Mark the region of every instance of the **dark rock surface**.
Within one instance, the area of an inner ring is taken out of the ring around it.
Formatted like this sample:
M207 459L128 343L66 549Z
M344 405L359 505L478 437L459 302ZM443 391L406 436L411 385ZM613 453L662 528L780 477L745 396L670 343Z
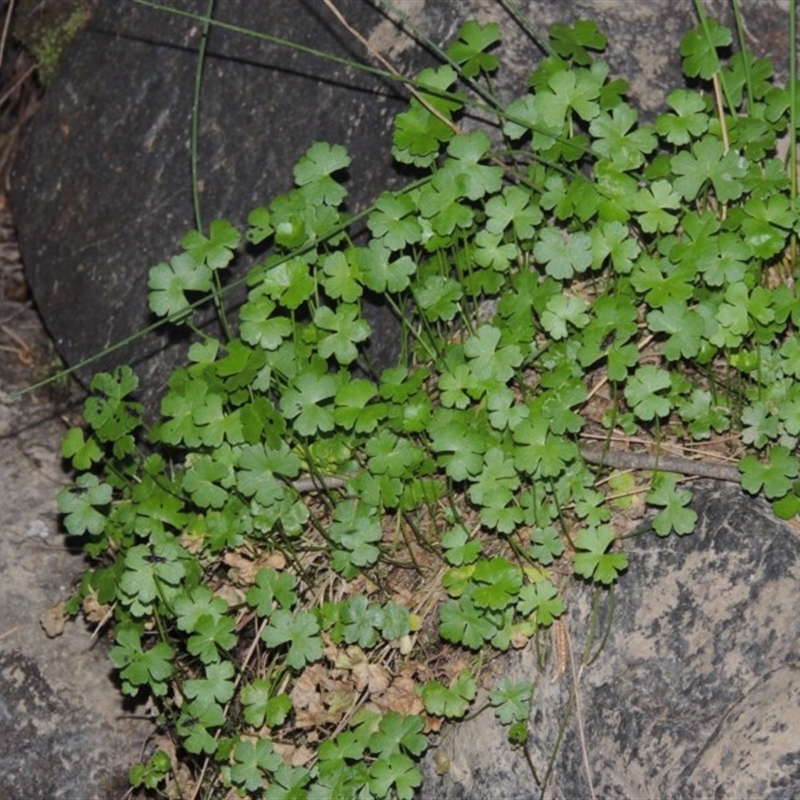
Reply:
M615 586L613 620L606 643L592 664L581 666L595 594L585 586L568 595L570 640L575 665L554 681L554 659L540 675L532 648L512 658L502 672L515 680L536 680L537 686L530 726L529 755L542 782L555 747L558 751L544 792L548 798L790 798L800 794L800 623L796 609L800 576L800 534L773 517L769 509L731 484L697 483L692 506L699 513L698 530L691 536L660 539L651 532L626 540L631 567ZM506 732L488 711L450 732L441 744L450 772L437 775L435 756L429 756L422 798L533 798L541 796L522 751L510 749ZM596 653L610 608L608 595L601 593L598 627L590 653ZM566 728L559 745L560 727L566 717ZM567 711L577 685L571 713Z
M200 29L197 20L169 14L126 0L106 0L87 29L81 33L29 130L14 184L14 203L23 256L36 303L63 357L73 365L153 322L146 305L147 269L177 252L179 239L193 226L189 147L192 94ZM242 224L251 209L291 186L291 167L315 139L344 144L352 154L350 208L358 210L399 177L392 170L389 153L391 117L403 107L396 83L229 30L212 30L202 90L199 156L203 224L222 216ZM518 4L534 27L543 34L551 23L591 17L611 36L608 57L613 73L630 81L632 97L649 112L662 106L664 95L679 82L678 41L695 20L689 3L592 0L554 3L549 0L524 0ZM216 5L218 19L298 42L347 59L363 61L369 57L320 0L227 0ZM396 0L395 6L436 43L450 42L464 19L498 20L505 35L503 95L519 95L539 53L498 0ZM431 58L365 0L336 0L341 14L401 71L410 74ZM153 357L176 340L162 332L145 337L81 373L123 362L137 362L146 402L158 397L181 350ZM780 54L786 28L780 0L744 4L754 50ZM398 342L387 311L372 308L372 357L378 364L392 362ZM173 0L173 7L196 12L205 7L194 0ZM710 13L726 11L729 3L716 0Z

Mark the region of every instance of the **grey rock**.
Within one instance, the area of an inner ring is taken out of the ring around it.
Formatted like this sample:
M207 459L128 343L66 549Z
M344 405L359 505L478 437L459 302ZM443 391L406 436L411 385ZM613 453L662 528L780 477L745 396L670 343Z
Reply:
M723 798L797 796L800 786L800 622L796 610L800 570L800 539L794 529L773 517L768 507L729 484L697 483L692 506L698 513L698 530L691 536L662 539L649 531L626 540L630 569L619 580L612 595L582 585L568 595L570 641L575 665L554 681L552 657L545 672L538 670L535 650L530 648L504 662L503 673L515 680L535 681L537 687L529 727L529 756L548 798L602 797ZM508 745L507 732L489 712L448 732L441 748L451 767L446 775L437 774L435 755L428 756L422 798L533 798L541 796L523 752ZM582 666L595 600L599 600L598 627L589 648L595 658ZM611 622L605 646L598 648L606 622ZM552 772L547 766L555 751Z
M11 393L33 383L46 363L47 341L34 310L0 301L0 324L12 325L17 336L29 346L33 359L22 359L9 348L0 348L0 797L11 800L103 800L122 797L128 787L128 768L141 757L144 741L152 729L150 723L131 717L132 708L126 708L113 676L104 635L95 642L82 622L67 623L60 635L49 639L40 620L49 615L55 624L48 626L53 634L59 626L55 605L69 597L74 579L87 567L79 552L71 549L59 526L56 503L57 491L69 481L60 457L60 442L67 428L60 417L70 397L41 393L14 398Z

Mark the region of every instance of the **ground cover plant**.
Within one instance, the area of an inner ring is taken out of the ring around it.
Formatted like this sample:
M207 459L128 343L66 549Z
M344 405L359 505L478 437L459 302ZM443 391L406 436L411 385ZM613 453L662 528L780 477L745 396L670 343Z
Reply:
M58 497L67 532L82 539L92 562L69 608L113 629L112 656L124 694L150 700L164 737L158 750L130 771L132 785L175 796L411 797L421 781L418 760L441 725L469 714L494 654L535 643L545 655L575 579L610 588L627 567L620 516L635 497L643 497L657 535L692 533L695 521L684 477L710 473L768 497L779 515L792 518L800 507L796 448L800 431L800 305L795 292L797 204L794 74L787 88L774 84L771 64L732 44L734 33L704 15L698 4L699 25L680 44L689 86L675 89L653 126L643 124L601 57L606 38L590 20L551 28L542 59L517 99L503 105L492 92L503 54L498 25L466 22L442 54L443 64L415 77L409 106L395 121L392 156L416 175L407 188L381 194L367 211L353 218L343 211L348 153L336 143L314 142L294 168L295 189L252 211L245 226L223 219L183 236L180 252L150 270L150 309L169 324L190 326L199 304L212 301L226 320L224 338L198 333L185 366L174 371L156 423L144 423L131 368L95 376L83 426L70 429L62 448L77 477ZM376 374L362 353L371 331L362 311L366 296L379 297L397 313L404 341L400 361ZM509 731L509 745L525 748L534 678L527 683L492 682L487 702ZM247 300L237 312L225 311L224 272L245 245L263 247L264 259L247 276Z

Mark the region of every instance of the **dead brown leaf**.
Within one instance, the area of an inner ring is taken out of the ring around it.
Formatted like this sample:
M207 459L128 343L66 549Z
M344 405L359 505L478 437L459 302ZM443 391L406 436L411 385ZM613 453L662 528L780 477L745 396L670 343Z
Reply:
M68 617L65 612L65 603L62 601L53 606L44 610L40 616L39 620L46 635L50 638L54 638L63 634Z

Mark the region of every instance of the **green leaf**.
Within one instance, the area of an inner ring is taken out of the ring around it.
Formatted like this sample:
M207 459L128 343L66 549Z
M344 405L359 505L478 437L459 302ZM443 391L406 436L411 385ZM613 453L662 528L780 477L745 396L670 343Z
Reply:
M468 531L464 526L459 524L451 528L444 533L441 540L442 546L445 550L445 559L452 565L458 566L473 563L482 550L481 540L470 538Z
M632 237L627 227L616 221L609 221L593 227L590 232L592 244L593 263L595 267L600 266L609 256L616 273L629 275L641 250L636 240Z
M336 393L334 416L336 424L348 429L353 429L358 433L369 433L375 430L379 421L385 417L387 410L386 404L380 403L370 403L377 395L377 387L370 381L363 379L354 379L342 385Z
M295 180L299 187L309 183L317 182L338 171L346 168L350 165L351 160L345 148L340 145L332 145L322 142L315 142L295 165L293 172Z
M611 162L612 168L621 172L627 172L638 168L644 163L645 157L657 147L657 139L649 128L645 127L634 128L638 119L638 113L628 105L621 105L614 108L610 114L605 113L592 120L589 130L594 137L593 149Z
M383 611L379 606L369 603L366 597L357 594L346 602L342 611L342 616L344 640L349 644L357 644L364 650L375 646L379 639L379 632L383 623Z
M292 609L297 601L299 595L294 591L296 582L294 577L289 572L279 572L272 568L265 568L259 570L255 577L254 585L249 588L246 596L248 604L254 608L259 617L268 618L277 607L286 610Z
M499 447L492 447L485 453L483 468L469 488L468 493L471 500L476 505L493 508L503 508L510 503L520 483L519 476L512 460Z
M266 350L274 350L280 346L285 339L291 336L293 330L291 321L283 316L273 315L278 308L275 302L266 296L262 296L251 299L240 308L240 335L243 341L255 346L259 346Z
M322 142L315 142L297 163L293 169L296 186L305 187L309 190L303 194L317 205L324 204L333 207L338 206L344 199L347 193L345 188L330 176L346 168L351 161L346 149L340 145L332 145Z
M244 716L246 723L258 729L265 725L274 728L283 724L292 708L291 700L287 694L275 694L272 686L266 679L256 678L250 683L243 686L240 697L244 708Z
M747 243L757 257L767 260L781 252L785 246L788 234L794 222L794 215L790 208L789 199L783 195L776 195L766 199L754 197L749 198L743 207L747 215L741 224Z
M357 344L366 340L371 334L370 326L360 315L359 307L352 305L339 305L335 312L326 306L321 306L316 309L314 316L314 323L324 331L331 331L329 335L321 337L318 345L320 354L324 359L334 356L340 364L345 365L352 363L358 356Z
M596 215L603 200L595 185L580 175L569 181L559 175L552 175L545 182L546 189L541 198L541 207L547 209L552 209L557 219L568 223L575 218L581 222L586 222Z
M274 307L267 303L261 303L260 298L265 295L289 310L296 310L313 296L317 288L316 281L311 275L308 257L298 256L293 258L283 259L258 276L259 280L255 288L251 291L249 301L254 304L254 308L261 308L266 318L272 315ZM254 311L250 318L254 324L258 321L258 312Z
M556 24L550 27L549 34L553 50L564 58L570 60L579 65L587 65L592 63L593 57L587 50L603 51L607 46L607 38L598 28L595 22L590 20L577 20L574 25Z
M663 309L650 311L646 318L651 331L671 334L662 347L663 356L672 361L676 361L682 358L693 358L699 353L702 345L705 327L703 319L697 314L693 313L683 301L673 300L664 304Z
M555 558L561 556L564 550L564 544L556 529L551 525L535 529L532 539L532 543L529 552L532 559L545 566L551 564Z
M496 610L502 610L515 603L522 586L522 573L520 568L501 557L495 557L491 559L479 561L473 574L473 579L477 585L471 595L476 606Z
M522 352L518 346L514 345L499 346L503 331L493 325L482 325L477 330L464 344L464 352L468 360L468 364L471 372L480 381L494 380L500 383L507 383L513 376L516 368L522 363L523 357Z
M637 369L630 378L624 390L626 400L636 416L645 421L650 421L657 417L665 417L670 413L671 407L670 399L659 394L670 388L671 384L669 373L651 365L647 365Z
M508 227L512 225L515 238L522 240L528 240L533 238L537 226L541 224L543 217L542 211L529 191L519 186L505 186L500 196L495 195L486 201L485 208L487 219L485 225L487 231L492 234L499 235L504 233Z
M768 452L768 459L766 464L759 461L756 456L751 454L744 457L739 464L739 469L742 475L741 482L744 489L752 494L758 494L763 490L764 495L770 499L781 498L792 490L793 481L797 476L800 469L798 462L789 449L783 446L774 446Z
M480 230L474 238L475 247L472 255L476 264L500 272L506 272L517 259L518 253L516 245L512 243L504 243L501 234L493 234L486 230Z
M247 240L252 244L257 245L264 241L275 232L270 221L270 215L267 208L260 206L250 212L247 219L249 226L246 235Z
M228 661L208 664L205 668L205 679L191 679L184 682L182 689L185 696L204 705L209 705L215 702L222 704L227 703L233 696L235 688L233 679L235 675L234 665Z
M281 400L281 409L288 419L293 419L295 428L302 436L311 436L320 431L331 431L335 425L332 408L330 402L338 390L337 380L335 376L330 374L319 374L315 371L304 371L297 376L290 387L284 394Z
M203 508L222 508L228 500L227 488L231 485L233 478L233 471L230 464L220 461L216 461L208 456L203 456L193 463L191 467L184 473L182 483L183 489L189 493L196 504Z
M332 739L329 738L322 742L319 749L320 769L321 775L328 766L348 761L361 761L371 737L371 730L366 737L361 735L362 731L357 729L344 731Z
M652 486L646 497L646 501L655 506L664 507L652 520L652 527L659 536L665 536L672 532L681 535L692 533L695 528L697 520L697 514L691 509L687 507L692 498L691 492L685 490L677 491L677 476L669 473L657 473L653 480Z
M146 650L142 648L140 632L134 627L122 627L117 630L115 637L117 645L111 648L109 655L111 660L120 672L123 693L132 696L136 696L142 686L149 686L150 690L158 697L164 696L168 689L167 681L173 674L173 660L175 654L171 646L165 642L158 642Z
M424 313L425 318L429 321L434 322L438 320L451 321L456 315L459 309L459 302L463 293L462 287L457 281L450 277L441 275L430 275L423 282L416 293L417 304Z
M354 303L364 293L360 282L363 278L357 258L348 259L347 255L341 251L336 251L327 255L322 262L323 277L322 282L326 292L331 298L340 299L347 303Z
M264 443L244 446L239 450L238 469L236 473L236 486L246 497L253 497L264 506L270 506L285 495L285 484L276 479L276 475L286 478L296 478L300 471L301 461L294 451L290 450L286 442L281 442L278 449L273 449Z
M623 553L610 553L606 552L615 539L615 533L608 524L596 527L585 528L580 531L575 540L575 544L578 550L575 555L574 562L575 573L587 579L608 585L612 583L628 565L627 555Z
M397 293L404 291L409 285L411 276L415 274L417 267L413 259L409 256L402 256L390 262L391 251L371 242L371 247L359 249L359 261L363 276L363 282L372 291L380 293L386 292Z
M412 99L408 110L398 115L395 120L392 154L399 162L410 164L420 167L427 167L434 161L442 144L447 142L454 135L454 131L447 122L453 111L460 107L461 102L423 91L421 93L426 101L439 112L437 117L416 99ZM420 85L436 90L448 91L458 77L456 71L450 65L443 65L438 70L426 69L420 73L417 80Z
M408 635L411 629L411 618L409 610L404 606L392 602L388 602L382 607L381 631L382 637L387 641L396 640Z
M373 236L389 249L394 251L401 250L406 246L420 242L422 235L422 228L413 213L415 209L414 201L409 193L394 193L384 192L377 199L367 219L367 225Z
M483 131L473 131L468 133L461 133L452 138L447 147L447 152L450 157L435 175L433 181L434 187L439 188L443 172L450 173L459 185L461 193L471 200L475 201L499 191L502 187L503 169L495 165L487 165L479 163L490 153L491 141Z
M319 635L319 625L313 613L302 611L294 613L284 609L279 609L271 615L269 624L262 633L261 638L270 648L276 648L288 643L289 648L286 654L286 663L295 670L299 670L307 664L319 660L323 652L322 640Z
M460 65L460 70L463 76L473 78L481 72L490 73L494 71L498 64L498 57L485 52L501 41L500 27L494 21L483 25L474 20L468 20L459 29L458 40L449 45L446 51L448 57Z
M422 774L409 757L400 753L394 753L387 757L376 760L370 768L369 788L375 797L389 797L392 789L399 800L412 800L416 789L422 782Z
M264 800L304 800L307 796L305 788L311 777L311 773L303 767L293 767L283 762L274 774L272 782L264 794Z
M448 237L455 233L456 229L465 230L473 224L474 212L470 206L463 202L465 191L463 175L456 169L442 169L437 172L432 180L421 189L418 202L419 211L422 217L430 221L430 226L435 233L442 237Z
M699 138L708 129L709 117L706 111L706 103L702 96L696 92L684 89L680 89L670 93L665 99L667 104L673 109L675 113L662 114L656 121L656 131L674 145L686 145L693 139Z
M476 694L477 686L475 681L468 671L464 669L449 688L436 681L430 681L424 685L420 693L427 712L434 715L451 719L455 719L463 717Z
M534 95L528 94L512 102L506 107L504 117L503 132L510 140L515 141L536 130L540 143L545 139L546 144L540 145L542 149L547 149L554 144L554 138L544 136L544 127L540 108ZM553 129L551 132L556 133Z
M483 456L488 444L480 434L480 431L473 431L479 435L469 435L462 417L449 409L443 409L435 414L428 429L431 440L431 447L435 453L441 453L439 460L443 465L447 473L453 480L462 481L471 475L477 475L483 467Z
M229 617L215 617L203 615L198 618L187 643L187 648L190 653L199 657L204 664L209 665L219 661L221 657L220 651L230 652L237 642L237 638L234 632L236 621Z
M376 545L383 537L380 521L376 516L370 514L366 506L353 500L346 500L337 504L329 530L329 535L332 542L346 552L342 555L348 562L360 567L370 566L376 562L380 555L380 550Z
M567 119L573 112L586 122L593 120L600 112L598 99L605 76L598 72L583 69L556 71L550 78L537 96L537 104L546 125L555 130L562 128Z
M528 417L530 409L527 405L521 405L513 390L509 387L489 388L487 404L490 424L498 430L508 429L513 430L524 420Z
M741 421L743 425L742 441L753 446L758 449L764 448L767 443L778 438L780 430L778 417L772 413L766 403L756 402L744 408L741 414Z
M781 519L789 520L795 517L800 511L800 497L793 491L782 498L773 502L772 505L773 512Z
M184 704L180 717L176 724L176 730L181 737L183 746L189 753L196 754L204 753L211 754L217 749L217 741L208 730L219 727L225 723L225 715L221 706L215 703L207 706L195 702Z
M166 776L171 770L171 764L169 756L165 751L158 749L146 764L135 764L129 771L129 779L132 786L137 788L143 785L148 789L156 789L165 780Z
M577 452L573 443L558 436L552 435L547 422L538 409L534 409L531 414L513 430L513 440L519 446L514 449L513 462L517 470L533 477L543 477L552 478L562 474L568 464L576 458Z
M212 285L211 271L189 253L183 253L170 259L169 263L162 262L150 270L148 282L150 310L158 316L176 318L191 312L190 303L186 296L186 291L209 292Z
M652 308L661 307L671 300L678 301L685 301L693 297L694 291L692 283L697 271L696 266L683 261L679 266L672 265L665 259L658 261L645 256L639 260L636 271L632 274L631 281L633 286L637 291L646 295L646 302Z
M63 457L71 460L74 467L79 470L87 470L91 468L92 464L102 460L103 454L94 437L84 438L83 430L79 428L70 428L61 444L61 452Z
M181 631L190 632L195 629L200 618L204 616L208 617L214 621L221 619L228 611L228 605L222 598L215 596L208 587L201 585L193 588L175 597L172 603L172 607L177 619L177 626Z
M723 142L712 136L707 136L692 145L691 154L683 151L672 157L670 162L673 172L678 176L674 182L674 188L688 201L694 200L706 182L712 183L718 202L727 203L740 197L744 189L741 179L746 175L746 163L733 149L725 153Z
M489 701L495 709L495 714L501 724L508 725L514 722L526 722L530 715L534 689L534 685L529 681L514 683L507 677L501 677L496 686L489 694Z
M263 789L267 777L271 776L284 762L280 756L274 750L272 740L264 738L260 738L255 741L245 739L238 742L233 752L234 761L230 767L230 778L235 785L240 786L249 792L254 793Z
M710 338L711 343L719 347L737 348L750 332L751 326L749 310L751 302L747 287L743 284L732 284L725 289L724 300L719 305L716 312L716 320L719 325L718 329Z
M589 307L588 303L581 298L564 294L553 297L548 301L545 312L541 316L541 322L544 329L555 339L562 339L567 337L569 331L568 326L578 329L585 327L590 322L590 317L586 312Z
M64 522L65 526L71 535L80 536L86 533L97 536L102 533L106 524L107 514L102 512L110 504L112 497L112 488L108 484L102 483L95 474L83 474L76 477L74 489L61 489L58 495L58 512L65 515Z
M192 408L192 417L200 442L213 448L218 448L226 438L231 444L237 444L243 441L238 411L230 411L223 407L223 395L206 393Z
M384 758L392 753L403 752L415 756L421 755L427 747L427 739L421 732L424 727L424 721L419 715L405 716L395 712L390 712L382 717L377 732L370 737L368 745L371 752L377 756Z
M538 623L545 626L549 625L567 609L563 600L559 595L557 590L550 580L544 579L534 583L523 586L519 592L519 601L517 605L518 612L528 617L535 613Z
M680 197L666 180L659 180L654 182L648 187L639 190L634 199L633 206L637 213L637 219L644 232L651 233L659 232L664 233L672 232L678 223L678 218L674 215L669 213L666 209L680 209Z
M534 248L534 255L539 262L544 264L546 273L557 280L564 280L572 278L576 273L580 274L592 266L592 241L590 235L584 232L569 234L555 228L546 228L541 231L539 239Z
M703 24L685 34L680 45L680 53L684 57L683 64L684 73L690 78L699 77L707 80L720 71L721 67L717 53L717 48L724 47L731 44L731 31L712 19L706 18Z
M689 423L689 430L694 439L708 438L712 430L719 434L729 430L731 422L728 409L725 404L723 398L718 398L709 391L694 389L688 401L682 404L679 410L681 419Z
M484 642L492 638L497 632L497 628L486 616L486 612L477 608L468 596L464 595L458 600L449 600L440 607L440 621L439 632L444 639L455 644L462 644L470 649L477 650L483 646Z
M175 541L163 541L156 550L149 545L135 545L127 550L124 558L125 570L119 582L119 596L131 607L131 613L138 617L151 613L153 601L166 595L176 595L175 587L179 586L186 573L184 562L188 553Z
M369 457L369 466L371 471L376 474L386 474L392 477L405 477L420 461L422 454L418 447L411 441L384 430L377 436L370 439L365 446L365 452ZM348 508L354 504L348 503L339 507Z
M227 266L234 257L234 252L239 245L241 237L239 231L225 219L212 221L208 238L198 231L190 231L181 241L181 245L194 260L200 264L204 264L211 270L218 270Z

